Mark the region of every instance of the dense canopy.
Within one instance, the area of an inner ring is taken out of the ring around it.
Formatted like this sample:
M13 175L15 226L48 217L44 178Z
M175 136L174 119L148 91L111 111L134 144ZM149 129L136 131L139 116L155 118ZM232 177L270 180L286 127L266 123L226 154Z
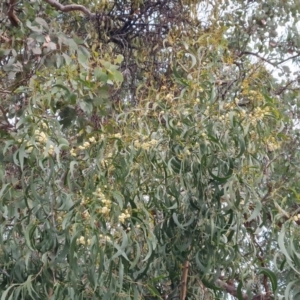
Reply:
M265 0L91 0L35 0L27 1L5 0L0 3L0 272L0 299L179 299L240 299L245 300L298 299L300 295L300 177L299 128L300 36L299 31L300 5L297 1Z

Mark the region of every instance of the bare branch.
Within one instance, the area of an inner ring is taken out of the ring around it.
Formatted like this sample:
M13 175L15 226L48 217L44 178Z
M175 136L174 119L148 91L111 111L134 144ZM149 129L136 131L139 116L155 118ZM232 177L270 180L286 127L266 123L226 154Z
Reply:
M180 300L184 300L186 299L187 285L187 281L189 265L189 260L185 261L183 268L181 280L181 285L180 296Z
M297 54L293 56L287 58L279 62L273 62L261 56L257 53L252 52L248 51L245 51L241 53L240 56L245 55L251 55L255 56L261 60L275 67L278 67L279 65L284 63L290 60L294 59L298 57L300 57L300 53Z
M277 65L279 65L288 61L292 59L296 58L300 56L300 53L299 53L295 55L287 58L278 63Z
M248 51L245 51L241 53L240 56L245 55L251 55L255 56L261 60L262 60L267 63L275 67L278 65L265 58L261 56L257 53L252 52Z
M0 93L5 94L11 94L12 92L8 90L0 89Z
M94 15L91 11L88 10L85 6L81 5L73 4L67 5L63 5L58 2L59 1L53 0L45 0L45 2L46 2L58 10L63 11L61 12L79 11L80 11L86 15L90 17Z
M287 90L288 87L299 80L300 78L300 76L299 76L293 80L289 81L287 84L276 91L275 90L275 95L280 95L286 90Z

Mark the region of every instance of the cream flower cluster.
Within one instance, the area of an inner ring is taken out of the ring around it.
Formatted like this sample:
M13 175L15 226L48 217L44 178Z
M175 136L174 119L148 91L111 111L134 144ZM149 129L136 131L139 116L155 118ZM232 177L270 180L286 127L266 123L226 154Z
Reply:
M88 210L86 210L82 213L82 217L87 220L88 219L90 219L90 214Z
M261 93L257 91L251 90L249 91L247 96L250 101L256 100L257 101L261 102L263 101L263 97Z
M101 159L100 163L103 168L105 168L109 163L108 159L110 158L113 156L113 152L112 154L111 152L107 154L106 157L107 159L103 158Z
M121 213L118 218L119 220L119 222L124 223L127 218L128 220L131 216L128 209L125 209L124 213Z
M85 245L89 246L91 243L90 239L87 239L83 236L82 235L79 239L78 237L76 241L78 245Z
M209 104L206 108L205 112L204 110L204 115L209 116L210 114L210 108Z
M168 93L165 97L166 101L170 101L173 100L174 96L174 94L170 93Z
M137 149L142 148L144 150L148 150L152 147L156 146L158 142L157 140L153 139L151 139L151 140L147 142L143 142L141 143L140 141L136 140L134 142L134 147Z
M112 239L108 236L100 234L99 237L99 238L105 240L103 241L110 242L111 240Z
M86 205L89 203L90 199L90 197L85 197L82 195L82 191L80 190L78 193L78 195L82 196L82 199L80 204L85 206Z
M111 137L121 139L122 137L123 136L119 133L115 134Z
M293 220L296 222L300 220L300 214L293 216Z
M45 133L37 129L34 133L35 141L39 144L44 144L46 143L48 139ZM26 144L27 149L26 150L27 153L31 153L32 152L34 148L33 144L29 141ZM20 141L21 143L21 140Z
M272 136L270 137L266 140L266 144L269 152L270 151L271 152L276 150L280 148L280 143L277 141L276 141L275 137Z
M35 137L35 140L38 142L43 144L46 143L48 138L47 137L45 133L44 132L37 129L37 131L36 129L34 133Z
M70 151L70 155L76 157L77 155L75 148L72 148Z
M52 143L50 146L49 144L48 154L47 152L46 157L48 155L53 156L53 155L55 151L54 150L54 146ZM46 147L44 147L44 152L46 149Z
M78 148L80 150L85 150L89 148L90 148L91 144L95 144L96 142L96 141L95 137L91 137L90 136L89 141L86 141L82 144L84 145L79 145Z
M103 205L102 207L97 209L97 212L100 213L104 215L108 215L110 213L111 209L112 201L106 198L104 194L100 188L98 188L93 194L100 200Z
M225 110L230 110L235 108L236 107L236 103L235 102L231 102L229 103L225 103L223 107ZM236 99L238 100L234 100L238 102L240 100Z
M262 120L269 112L269 107L265 107L264 109L259 108L261 107L256 107L254 110L254 112L249 114L249 119L251 123L255 125L257 122Z
M86 150L90 148L92 144L95 144L97 142L95 138L96 137L91 137L90 136L89 141L85 141L83 144L78 146L78 149L81 150ZM77 152L75 148L72 148L70 151L70 155L75 157L77 156Z
M38 129L37 128L34 132L34 137L37 144L37 145L42 146L43 144L43 151L45 152L47 148L48 147L44 146L47 142L48 141L48 137L45 132L41 131ZM50 144L48 148L48 150L45 154L45 157L50 156L48 155L53 156L55 152L55 149L53 144ZM31 153L32 152L34 148L33 144L29 141L26 144L26 151L27 153ZM41 126L41 127L47 129L48 127L46 123L42 121ZM21 143L21 140L20 141Z

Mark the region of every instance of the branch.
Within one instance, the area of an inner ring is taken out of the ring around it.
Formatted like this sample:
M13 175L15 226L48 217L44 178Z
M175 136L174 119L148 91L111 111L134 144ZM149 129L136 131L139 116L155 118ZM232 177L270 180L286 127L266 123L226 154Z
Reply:
M16 16L14 12L14 8L16 4L16 0L10 0L8 4L8 8L7 15L11 23L14 27L18 27L18 26L20 22L20 21L17 16Z
M67 5L63 5L58 2L59 1L53 0L43 0L58 10L64 12L76 11L80 11L86 15L90 17L92 17L94 14L85 7L86 6L74 4Z
M11 94L12 92L8 90L0 89L0 93L5 94Z
M216 282L221 288L225 289L226 292L235 297L238 298L237 289L234 285L231 285L227 283L222 281L223 280L218 279ZM242 299L244 300L248 300L248 299L247 295L243 294L242 295Z
M180 296L180 300L184 300L186 299L187 285L187 281L189 265L189 261L187 259L184 264L182 273L181 282Z
M287 58L278 63L277 65L279 65L283 63L288 61L289 60L296 58L300 56L300 53L299 53L295 55Z
M242 52L239 56L246 55L251 55L255 56L260 59L271 65L275 67L278 67L279 65L284 63L292 59L296 58L300 56L300 53L297 54L293 56L287 58L279 62L275 63L274 63L267 59L261 56L257 53L252 52L248 51L246 51Z
M8 125L10 126L8 127L12 127L12 126L8 119L7 115L7 111L1 106L0 105L0 110L2 113L3 117L7 124Z
M299 75L297 78L288 82L287 84L276 91L275 90L275 95L281 95L289 86L295 82L296 82L300 79Z
M220 279L217 279L216 283L228 293L236 298L238 298L237 289L233 284L231 284L224 282ZM270 300L272 299L271 295L267 294L262 294L253 296L253 297L249 298L246 294L242 293L242 299L245 300Z
M274 63L273 63L267 59L261 56L257 53L252 52L248 51L245 51L241 53L240 56L245 55L251 55L255 56L260 59L275 67L278 65Z
M5 35L0 35L0 42L3 43L9 43L10 44L11 43L11 39L7 37L3 36Z

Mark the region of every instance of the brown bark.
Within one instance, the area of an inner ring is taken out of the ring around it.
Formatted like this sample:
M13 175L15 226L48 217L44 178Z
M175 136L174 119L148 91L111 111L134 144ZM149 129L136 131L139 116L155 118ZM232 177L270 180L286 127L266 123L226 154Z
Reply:
M188 260L184 262L182 274L181 281L180 298L180 300L185 300L187 291L187 284L188 272L189 266L189 262Z
M238 297L237 290L236 286L223 281L220 279L218 279L216 283L217 283L217 285L223 289L229 294L237 298ZM245 300L271 300L272 298L270 294L264 294L256 295L250 298L245 294L242 294L242 299Z
M80 11L84 14L90 17L94 15L87 9L87 8L82 5L73 4L67 5L63 5L58 2L59 1L53 0L45 0L45 2L46 2L58 10L63 12Z
M19 26L20 21L16 15L14 11L14 8L16 4L16 0L10 0L7 4L8 6L7 15L12 25L12 26L17 27Z

